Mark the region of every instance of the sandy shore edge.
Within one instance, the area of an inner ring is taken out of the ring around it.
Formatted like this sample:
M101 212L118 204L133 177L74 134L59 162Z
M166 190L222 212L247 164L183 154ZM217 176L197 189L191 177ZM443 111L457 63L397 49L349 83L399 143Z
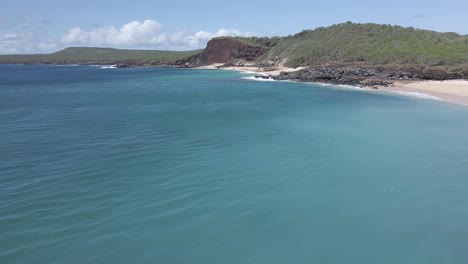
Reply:
M231 70L249 73L256 74L264 76L276 76L280 75L281 72L291 72L298 71L307 67L303 67L291 68L282 66L268 67L258 67L251 65L253 66L227 66L225 67L223 63L215 63L217 64L212 64L207 66L197 67L197 69L216 69Z
M438 100L460 105L468 106L468 80L446 80L444 81L417 81L401 83L395 83L394 85L386 87L379 86L377 90L390 92L406 96L409 96L423 99Z

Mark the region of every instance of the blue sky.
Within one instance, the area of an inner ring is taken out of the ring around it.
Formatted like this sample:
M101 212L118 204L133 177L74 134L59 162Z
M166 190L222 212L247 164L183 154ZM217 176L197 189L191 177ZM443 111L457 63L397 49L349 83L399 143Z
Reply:
M233 1L174 1L162 0L154 1L144 0L124 1L94 0L69 1L49 0L34 1L16 0L2 2L0 12L0 54L19 53L48 53L70 46L94 46L123 48L184 50L204 47L209 39L215 36L228 35L250 36L255 35L266 36L294 34L302 30L349 21L356 22L368 22L399 25L441 31L451 31L468 35L468 1L457 0L437 1L413 1L395 0L382 2L365 0L346 1L342 0L314 1L247 1L243 0Z

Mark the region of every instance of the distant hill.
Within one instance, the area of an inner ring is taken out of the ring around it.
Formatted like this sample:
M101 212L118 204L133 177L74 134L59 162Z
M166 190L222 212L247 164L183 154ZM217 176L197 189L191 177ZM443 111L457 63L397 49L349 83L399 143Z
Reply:
M79 47L71 47L54 53L48 54L26 55L0 55L0 63L40 63L63 64L111 64L122 63L134 65L151 65L172 64L177 60L202 52L201 50L189 51L172 51L150 50L130 50L107 48Z
M440 33L432 31L396 26L372 24L355 24L350 22L327 27L323 27L312 30L306 30L292 36L281 38L277 44L259 58L260 62L275 62L285 60L285 65L293 67L340 63L360 63L368 65L402 65L447 66L468 65L468 36L454 33Z

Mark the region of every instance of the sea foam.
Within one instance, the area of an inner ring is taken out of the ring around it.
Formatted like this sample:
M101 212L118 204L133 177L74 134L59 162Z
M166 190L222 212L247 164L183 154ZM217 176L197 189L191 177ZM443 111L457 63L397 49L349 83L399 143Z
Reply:
M363 87L348 85L338 84L334 84L319 82L310 82L307 84L317 85L325 87L330 87L336 89L346 89L350 90L367 91L373 91L373 89L367 87Z
M246 70L242 70L239 72L247 74L254 74L264 76L268 76L267 74L259 72L252 71Z
M104 69L116 69L117 67L117 65L104 65L106 66L102 66L99 68Z
M417 92L409 92L399 91L395 91L395 93L412 97L417 98L423 99L436 100L441 100L441 99L435 96L430 95L428 94Z
M268 82L273 82L277 80L274 80L274 79L270 77L266 79L264 78L258 78L254 76L250 76L246 77L242 77L242 79L249 80L259 81Z

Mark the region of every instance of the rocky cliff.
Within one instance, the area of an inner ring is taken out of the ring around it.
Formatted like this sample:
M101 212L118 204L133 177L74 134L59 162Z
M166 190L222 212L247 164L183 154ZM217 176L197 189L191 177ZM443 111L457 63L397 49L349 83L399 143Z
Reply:
M226 65L235 65L242 66L246 64L253 64L262 55L268 50L268 47L249 45L233 38L225 37L215 38L209 41L204 51L199 54L177 61L176 64L182 67L193 67L204 66L218 63L222 63Z

